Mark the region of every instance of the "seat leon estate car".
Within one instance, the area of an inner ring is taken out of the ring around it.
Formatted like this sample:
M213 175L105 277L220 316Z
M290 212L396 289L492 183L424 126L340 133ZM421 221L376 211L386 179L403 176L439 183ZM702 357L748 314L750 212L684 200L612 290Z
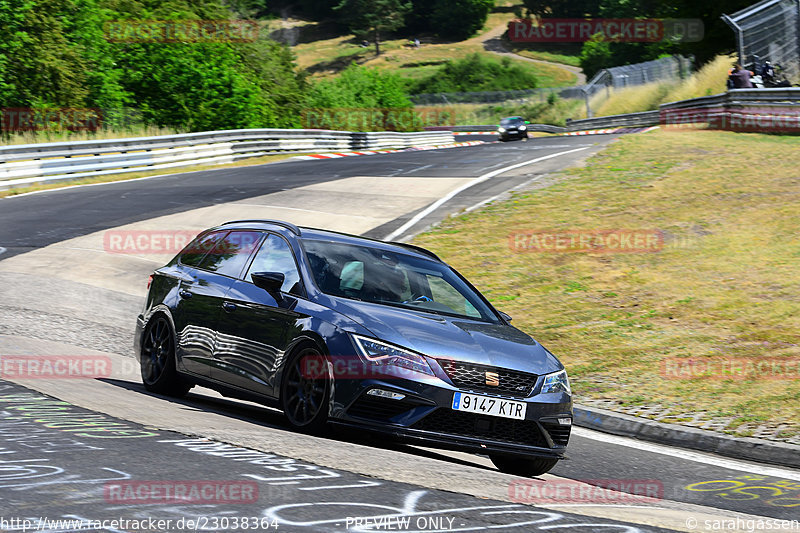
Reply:
M572 423L572 397L566 371L558 359L534 339L509 324L511 318L495 309L469 282L430 251L409 244L385 242L266 219L228 222L203 232L165 266L152 273L146 303L136 322L135 347L146 389L155 393L182 396L194 385L204 385L230 397L253 401L282 409L289 424L300 431L320 431L327 425L375 432L410 443L487 454L501 471L534 477L551 469L565 454Z

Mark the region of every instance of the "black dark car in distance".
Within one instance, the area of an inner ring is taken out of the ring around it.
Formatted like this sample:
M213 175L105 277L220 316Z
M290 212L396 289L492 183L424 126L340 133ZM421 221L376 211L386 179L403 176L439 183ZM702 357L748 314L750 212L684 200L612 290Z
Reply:
M537 476L551 469L564 456L572 424L572 398L566 371L557 358L531 337L510 325L510 317L496 310L465 278L428 250L408 244L386 242L269 220L231 221L203 232L168 264L152 273L145 305L136 322L135 348L146 390L180 397L197 383L230 397L249 400L282 409L290 425L301 431L318 431L327 425L372 431L415 444L487 454L501 471L526 476Z
M498 129L497 129L500 141L505 141L517 139L528 139L528 121L519 116L514 116L501 119Z

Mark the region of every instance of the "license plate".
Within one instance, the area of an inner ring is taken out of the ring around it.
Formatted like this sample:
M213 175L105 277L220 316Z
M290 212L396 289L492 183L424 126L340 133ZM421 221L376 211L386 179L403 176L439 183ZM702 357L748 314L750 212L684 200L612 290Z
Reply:
M527 404L523 402L502 399L479 395L456 392L453 397L452 408L453 410L477 413L506 418L523 420L525 417Z

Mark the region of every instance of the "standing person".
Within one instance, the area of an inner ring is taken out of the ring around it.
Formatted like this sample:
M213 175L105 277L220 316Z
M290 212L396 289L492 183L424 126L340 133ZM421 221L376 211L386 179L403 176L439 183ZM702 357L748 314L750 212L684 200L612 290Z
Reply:
M742 68L739 63L735 64L731 73L729 77L733 84L733 88L753 88L754 86L750 80L752 73Z

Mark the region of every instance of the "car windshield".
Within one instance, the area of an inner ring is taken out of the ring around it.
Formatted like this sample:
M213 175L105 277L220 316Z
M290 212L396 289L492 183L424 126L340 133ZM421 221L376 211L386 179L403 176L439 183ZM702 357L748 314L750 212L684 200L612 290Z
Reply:
M505 126L514 125L518 125L524 123L524 120L518 117L514 117L510 118L505 118L501 120L500 125Z
M496 315L480 296L451 269L443 264L405 254L364 246L319 240L303 239L303 243L316 282L321 291L329 295L451 316L467 318L495 323L499 321Z

